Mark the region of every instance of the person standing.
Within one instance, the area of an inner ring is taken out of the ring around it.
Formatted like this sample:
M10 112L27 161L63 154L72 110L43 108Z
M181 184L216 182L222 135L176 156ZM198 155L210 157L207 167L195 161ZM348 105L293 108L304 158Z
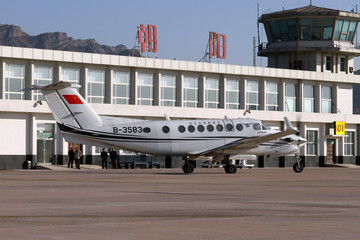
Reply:
M69 169L71 165L71 168L73 168L74 154L73 147L71 147L68 153L68 167Z
M103 168L107 169L107 162L108 154L105 149L104 147L103 150L101 153L102 165L102 169L105 169Z
M110 157L112 164L113 169L117 169L118 168L117 163L117 154L115 150L113 148L112 151L110 153Z
M78 148L77 146L74 153L75 162L77 170L78 169L80 169L80 159L82 155L82 153Z

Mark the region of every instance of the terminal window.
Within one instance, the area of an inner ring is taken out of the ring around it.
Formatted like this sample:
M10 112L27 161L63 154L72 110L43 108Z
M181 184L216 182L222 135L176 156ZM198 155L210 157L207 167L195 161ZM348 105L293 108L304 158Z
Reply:
M19 91L25 88L25 65L6 64L5 67L5 99L11 99L24 100L25 96L23 91Z
M303 111L306 112L314 112L315 100L314 93L314 89L315 89L313 85L310 85L306 84L305 86L304 84L303 103Z
M259 108L259 82L257 81L247 81L246 84L246 109L251 110L258 110Z
M318 145L317 141L318 137L318 131L314 130L307 130L306 133L306 137L307 141L306 146L306 155L311 155L316 156L318 153Z
M129 104L130 94L130 73L128 72L124 72L114 71L113 74L113 88L112 103L115 104Z
M239 87L239 80L235 79L226 79L226 108L229 109L239 109L239 92L240 94Z
M205 83L205 107L208 108L218 108L219 106L219 79L217 78L206 78Z
M354 154L354 132L350 131L345 131L344 146L344 155L349 156L353 156Z
M285 88L285 109L290 112L296 112L297 110L297 85L293 83L286 83Z
M87 92L87 98L89 103L104 103L105 101L105 71L101 70L95 70L89 69L88 71Z
M176 75L163 75L162 74L160 84L161 82L161 106L176 106Z
M186 107L198 107L198 78L196 77L188 76L184 76L183 81L183 106Z
M140 105L153 105L154 100L153 97L153 74L147 73L138 73L137 93L137 104Z
M267 82L266 85L266 110L269 111L277 111L278 109L278 83L274 82Z
M35 66L34 69L34 84L46 84L44 85L51 84L53 81L53 69L52 67L42 66ZM43 94L38 90L37 90L35 91L34 92L34 100L40 101L38 100L44 100Z
M332 88L329 86L322 86L321 89L321 112L324 113L331 113L332 107Z

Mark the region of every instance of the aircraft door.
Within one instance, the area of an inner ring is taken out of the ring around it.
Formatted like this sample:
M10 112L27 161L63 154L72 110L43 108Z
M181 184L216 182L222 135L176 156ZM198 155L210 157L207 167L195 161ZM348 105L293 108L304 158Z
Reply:
M234 124L232 120L230 119L223 119L225 130L225 131L229 132L234 131Z

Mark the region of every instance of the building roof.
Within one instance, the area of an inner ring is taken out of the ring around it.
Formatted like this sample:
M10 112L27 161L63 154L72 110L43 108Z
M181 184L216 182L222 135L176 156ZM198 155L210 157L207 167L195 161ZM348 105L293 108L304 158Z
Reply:
M283 18L301 16L345 16L349 18L352 18L360 20L360 14L352 12L349 12L332 9L314 6L310 5L308 6L280 11L275 12L266 14L264 14L260 17L258 21L260 22L264 22L270 19Z

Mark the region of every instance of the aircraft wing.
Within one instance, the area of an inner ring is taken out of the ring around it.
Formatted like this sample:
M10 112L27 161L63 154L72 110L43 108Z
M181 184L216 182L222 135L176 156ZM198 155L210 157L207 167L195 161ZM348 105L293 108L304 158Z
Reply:
M296 129L294 129L289 120L285 117L286 130L284 131L273 133L267 135L237 140L235 141L215 149L210 150L206 152L201 153L200 155L220 155L225 151L227 150L232 151L237 151L254 148L263 143L264 143L284 137L295 133L298 132Z

